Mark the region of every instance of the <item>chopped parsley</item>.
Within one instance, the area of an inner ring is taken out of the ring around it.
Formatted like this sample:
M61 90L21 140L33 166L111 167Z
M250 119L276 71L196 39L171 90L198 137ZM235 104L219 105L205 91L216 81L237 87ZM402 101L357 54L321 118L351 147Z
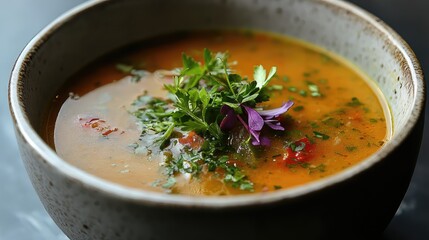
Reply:
M290 82L290 78L287 76L283 76L282 79L284 82Z
M358 149L357 148L356 146L346 146L346 150L350 152L352 152Z
M311 96L314 97L322 97L322 95L319 90L319 87L315 84L313 82L307 81L306 80L307 86Z
M324 164L320 164L316 166L312 165L311 164L308 168L310 174L314 173L315 172L325 172L326 170L326 165Z
M363 105L357 97L353 97L350 102L349 101L346 105L350 107L357 107Z
M313 131L314 135L314 137L319 139L326 140L330 138L331 137L327 135L316 131Z
M335 118L329 116L321 120L324 125L325 123L325 125L333 127L338 128L343 125L344 125L341 121Z
M300 105L301 106L297 106L292 109L296 112L298 112L304 110L304 106Z
M116 69L122 72L127 74L131 72L134 68L134 67L130 65L124 64L118 63L120 64L116 64Z
M307 95L307 91L305 90L301 90L298 92L301 96L306 97Z
M310 122L310 126L314 129L315 128L319 128L319 125L315 122Z
M281 85L272 85L268 87L268 90L274 91L274 90L278 91L283 90L283 86Z
M118 63L120 64L116 64L116 69L125 74L130 74L131 76L131 81L134 82L138 82L143 77L147 74L147 72L143 70L137 70L131 65L124 64Z
M292 151L296 152L300 152L301 151L306 147L306 143L304 142L294 142L290 144L290 149L291 147Z
M215 54L204 48L204 65L185 54L182 55L183 67L174 78L172 84L164 85L169 94L169 99L159 99L144 94L136 99L132 105L136 110L131 113L140 120L142 131L141 139L149 138L152 147L153 143L160 148L142 152L160 151L164 153L164 160L162 164L167 180L161 187L168 189L173 188L176 183L175 177L178 173L198 177L205 167L210 173L219 169L223 170L223 181L234 187L242 190L253 191L253 184L239 166L230 162L234 157L232 146L226 144L230 127L242 123L247 131L251 145L262 145L266 144L261 132L263 127L278 130L284 130L276 118L288 110L294 103L286 102L282 107L275 109L255 111L256 104L269 100L269 90L283 90L283 85L275 85L267 86L270 80L275 77L276 67L271 68L268 74L262 66L255 66L253 80L249 81L239 75L232 72L227 63L228 53ZM202 140L200 145L192 147L185 144L177 153L176 147L181 140L179 136L191 132L195 132ZM132 74L141 73L131 66L118 64L117 68L123 72ZM141 149L141 145L136 143L136 149Z
M297 88L292 86L287 88L289 89L288 90L291 92L297 92Z

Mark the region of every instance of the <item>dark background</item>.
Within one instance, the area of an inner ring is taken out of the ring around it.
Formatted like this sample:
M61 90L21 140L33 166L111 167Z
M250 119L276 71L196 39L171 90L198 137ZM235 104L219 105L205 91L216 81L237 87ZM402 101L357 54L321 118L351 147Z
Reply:
M80 0L0 0L0 240L56 240L67 239L53 222L45 211L32 187L26 174L18 152L7 102L7 89L8 79L15 60L28 41L48 23L65 11L84 1ZM426 111L426 127L422 147L413 178L407 193L397 213L385 232L382 238L387 240L402 239L410 240L429 239L429 122L428 111ZM380 18L396 30L410 45L416 53L425 72L429 72L429 1L425 0L350 0L355 4L362 7Z

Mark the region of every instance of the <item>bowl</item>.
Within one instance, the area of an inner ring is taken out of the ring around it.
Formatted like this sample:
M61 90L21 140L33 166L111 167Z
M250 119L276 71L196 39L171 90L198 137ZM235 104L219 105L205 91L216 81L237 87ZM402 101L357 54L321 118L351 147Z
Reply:
M185 0L179 1L128 0L124 1L89 1L62 15L36 35L21 53L12 72L9 87L9 102L21 155L30 178L45 208L59 227L72 239L269 239L282 236L294 239L317 239L341 237L354 238L372 237L381 233L394 215L407 189L419 151L423 126L425 89L422 72L414 54L407 44L388 26L367 12L349 3L333 0L283 0L250 1L244 0ZM164 194L129 188L95 177L63 161L40 136L43 119L48 105L58 90L72 74L106 53L131 43L153 36L180 30L206 29L249 28L286 34L315 44L346 58L373 79L387 99L393 119L393 137L377 152L360 163L332 176L294 188L262 194L224 197L196 197Z

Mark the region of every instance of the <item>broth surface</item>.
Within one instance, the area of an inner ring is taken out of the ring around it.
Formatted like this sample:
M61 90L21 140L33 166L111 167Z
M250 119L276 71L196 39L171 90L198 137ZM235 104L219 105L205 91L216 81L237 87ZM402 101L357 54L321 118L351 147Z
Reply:
M307 183L336 173L363 160L378 150L391 135L390 118L386 105L380 94L362 74L337 57L316 47L286 37L264 33L244 31L207 31L176 34L149 40L100 60L73 77L53 102L46 127L46 139L56 150L60 157L81 169L104 179L131 187L163 192L167 190L161 186L167 181L162 171L162 156L135 151L132 146L140 138L141 130L134 117L130 114L132 102L146 90L149 95L161 97L167 96L162 86L172 80L162 77L163 71L182 66L182 51L202 62L202 49L207 48L214 52L229 52L231 62L237 62L230 67L238 74L251 78L255 66L260 64L268 68L277 66L277 75L270 83L271 101L262 104L264 108L274 108L289 100L294 101L294 105L283 117L285 132L272 134L272 145L264 152L259 151L253 156L245 156L243 167L244 171L253 183L255 192L283 189ZM192 195L221 195L249 193L224 183L218 176L221 172L210 172L197 177L177 176L177 182L171 192ZM285 163L286 143L299 145L303 139L308 139L307 145L312 147L310 160L297 164ZM132 77L117 70L117 63L123 63L148 71L139 82L132 81Z

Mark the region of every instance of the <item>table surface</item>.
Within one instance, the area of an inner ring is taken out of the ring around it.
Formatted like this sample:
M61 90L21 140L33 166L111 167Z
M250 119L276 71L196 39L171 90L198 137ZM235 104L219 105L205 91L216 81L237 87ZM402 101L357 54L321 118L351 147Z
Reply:
M0 229L0 240L55 240L68 239L55 224L44 209L30 183L19 155L7 101L7 88L9 76L15 60L27 42L46 25L62 13L85 0L0 0L0 123L0 148L1 152L0 163ZM405 239L410 240L429 239L429 166L429 111L426 111L426 125L422 147L412 181L404 199L394 218L384 233L381 239ZM423 69L429 72L429 48L427 44L429 40L429 15L427 11L429 7L429 1L423 0L408 1L404 0L379 0L375 1L361 0L350 0L354 3L373 13L394 28L413 48L421 62Z

